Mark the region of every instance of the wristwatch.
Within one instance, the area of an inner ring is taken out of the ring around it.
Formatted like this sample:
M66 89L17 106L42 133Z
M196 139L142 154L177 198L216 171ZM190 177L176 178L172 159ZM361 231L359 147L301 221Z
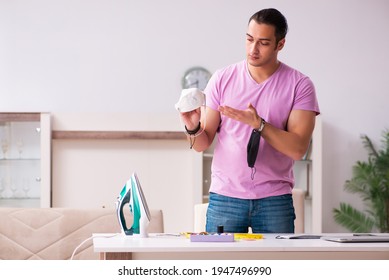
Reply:
M266 122L262 117L261 119L261 123L259 128L254 130L257 130L258 132L262 132L263 128L264 129Z

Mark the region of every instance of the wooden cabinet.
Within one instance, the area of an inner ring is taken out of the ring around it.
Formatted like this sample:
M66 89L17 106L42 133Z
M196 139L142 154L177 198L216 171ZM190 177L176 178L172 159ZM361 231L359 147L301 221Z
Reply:
M46 113L0 113L0 133L1 145L0 168L0 207L50 207L50 157L51 141L50 114Z

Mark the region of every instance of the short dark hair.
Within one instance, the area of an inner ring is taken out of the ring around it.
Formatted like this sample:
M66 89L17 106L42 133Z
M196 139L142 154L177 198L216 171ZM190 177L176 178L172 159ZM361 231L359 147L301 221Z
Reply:
M288 26L287 21L283 14L281 14L278 10L273 8L268 8L270 9L264 9L257 12L250 17L249 22L250 23L253 19L256 23L261 24L266 24L271 25L275 27L275 34L277 42L277 43L281 40L286 36L288 30Z

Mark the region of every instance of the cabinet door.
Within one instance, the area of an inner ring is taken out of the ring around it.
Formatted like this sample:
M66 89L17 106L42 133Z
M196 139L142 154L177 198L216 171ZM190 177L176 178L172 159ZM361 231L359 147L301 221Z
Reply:
M0 207L50 207L50 145L51 141L50 126L50 115L46 113L0 113L0 137L1 141L0 162Z

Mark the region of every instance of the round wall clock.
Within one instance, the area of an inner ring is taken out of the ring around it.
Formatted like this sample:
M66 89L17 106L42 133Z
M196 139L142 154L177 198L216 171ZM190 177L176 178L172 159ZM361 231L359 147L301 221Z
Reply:
M182 88L186 89L187 88L197 88L201 90L204 90L208 82L212 75L208 70L202 67L192 67L186 71L182 79Z

